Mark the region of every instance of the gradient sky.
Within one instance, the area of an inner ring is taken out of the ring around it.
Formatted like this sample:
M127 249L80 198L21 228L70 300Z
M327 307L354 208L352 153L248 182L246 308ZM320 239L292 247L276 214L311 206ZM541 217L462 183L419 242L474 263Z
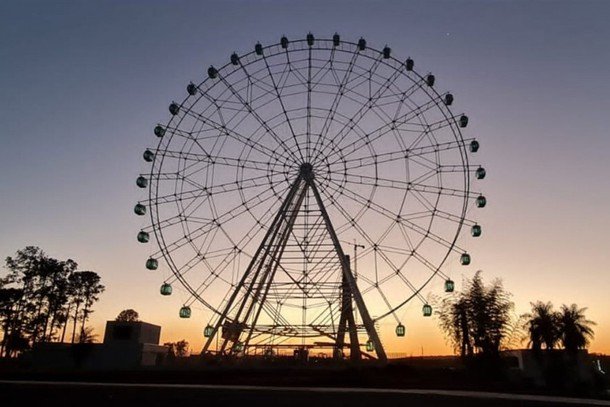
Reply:
M602 1L227 1L211 2L142 0L138 1L24 1L0 3L0 256L4 257L27 245L38 245L54 258L74 258L82 268L99 272L107 289L92 316L92 324L101 337L105 321L127 308L135 308L145 321L162 325L162 340L188 339L198 352L202 343L201 330L210 315L196 308L191 320L180 320L176 313L187 296L179 292L167 298L157 294L164 275L144 269L149 250L134 239L144 221L133 214L133 204L143 196L133 180L147 168L141 157L143 149L154 144L153 125L168 120L168 102L184 97L186 84L204 77L208 65L223 65L233 51L250 52L256 42L275 44L282 35L300 39L310 31L318 37L330 37L335 31L351 41L363 36L373 48L389 45L397 58L414 57L420 73L434 72L438 90L452 91L456 97L455 111L465 111L471 119L466 136L476 136L482 144L477 160L485 165L489 176L478 186L488 198L489 205L471 216L484 226L484 237L464 244L474 258L471 267L449 270L458 282L481 268L486 281L499 277L513 296L518 314L528 310L530 301L542 300L590 307L586 315L598 323L591 351L610 353L610 261L608 235L610 228L610 138L608 134L610 105L610 3ZM421 303L412 303L402 314L408 336L397 341L389 332L382 338L391 352L441 354L450 352L435 320L420 317ZM443 292L440 279L427 292ZM381 330L394 330L392 321Z

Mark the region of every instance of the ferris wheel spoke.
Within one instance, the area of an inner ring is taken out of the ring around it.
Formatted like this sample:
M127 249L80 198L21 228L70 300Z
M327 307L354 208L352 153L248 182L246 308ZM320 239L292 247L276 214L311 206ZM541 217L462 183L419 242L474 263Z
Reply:
M383 300L383 301L386 306L388 311L386 312L393 313L394 311L394 307L392 306L385 293L381 290L380 285L377 285L376 289ZM396 320L399 322L400 322L398 319ZM395 276L390 276L393 277Z
M436 216L458 224L462 224L468 226L472 226L476 224L477 223L464 217L458 216L442 210L437 209L436 212Z
M174 136L183 138L192 143L189 153L194 146L198 147L204 155L209 156L210 154L206 148L201 143L207 140L214 139L211 137L193 137L193 131L186 132L174 127L174 128L168 126L165 130L170 130L170 133ZM184 152L184 148L188 145L185 141L180 151L173 151L168 149L166 145L164 149L158 148L156 149L155 156L157 156L160 152L164 161L166 157L168 158L180 158L175 154L180 154Z
M376 91L375 94L369 94L368 103L363 104L359 110L348 120L349 125L345 124L336 134L334 138L338 137L340 139L334 143L340 145L348 135L353 126L357 125L376 104L379 100L390 87L397 77L402 74L402 70L395 70Z
M415 249L415 247L409 235L405 229L405 227L399 223L397 223L397 226L400 233L403 238L404 243L407 245L407 248L409 252L413 252Z
M292 156L296 161L297 156L287 147L283 139L276 134L269 126L266 121L261 118L252 107L228 82L225 77L219 74L218 77L221 81L232 93L246 109L249 114L256 119L260 126L262 126L271 137L282 147L282 151L287 155ZM247 71L243 65L241 66L245 74L249 77Z
M417 135L412 143L405 151L417 150L422 149L421 155L426 154L425 150L437 144L437 142L430 146L415 147L427 134L435 130L438 130L451 125L455 120L456 116L440 121L431 125L413 122L412 120L423 116L424 113L430 109L437 106L439 102L427 102L406 113L397 119L388 121L381 126L367 133L375 136L367 138L360 138L355 143L351 143L339 149L345 160L353 154L360 151L360 149L366 145L371 144L397 130L402 135L407 132L413 132ZM449 142L441 144L448 144L448 149L459 147L464 144L464 140ZM407 125L416 128L410 130L402 129L399 127ZM336 150L331 156L336 156L337 152ZM455 143L455 146L450 146L450 143ZM430 153L434 153L433 149Z
M203 187L197 196L190 197L187 201L186 206L181 206L181 214L186 217L190 216L201 207L204 203L211 201L213 196L216 196L237 191L242 191L253 188L259 188L268 184L259 180L251 179L247 180L243 180L243 184L230 183L217 185L210 187ZM177 202L181 203L184 201L183 197L178 196ZM199 198L203 198L196 206L195 204ZM242 201L242 205L246 203ZM190 212L186 213L188 209Z
M166 157L187 161L192 161L198 163L207 163L223 165L234 167L240 167L246 169L265 171L275 171L269 168L269 161L262 161L214 155L215 156L196 153L166 150L149 149L156 154L160 152Z
M411 258L416 258L417 254L416 252L409 252L408 255L409 255L400 265L396 266L391 262L387 264L392 268L393 271L379 281L374 283L364 291L368 292L372 290L379 289L383 286L389 281L397 276L416 296L418 294L418 290L416 286L403 274L403 270L405 269L408 262ZM392 307L391 305L390 309L386 315L397 309L399 307Z
M402 271L398 273L397 274L397 275L402 282L415 294L418 294L419 291L417 287L404 275ZM412 257L417 259L418 257L417 253L414 253ZM404 264L402 268L401 266L401 270L404 269Z
M329 76L333 76L331 72L332 62L332 57L328 58L312 58L312 60L319 64L314 67L318 70L313 75L310 80L312 83L312 91L319 89L320 86L325 86L326 84L325 79ZM335 94L333 93L325 93L328 94ZM321 90L318 91L323 92L325 91Z
M208 196L214 196L226 193L231 193L236 191L260 187L265 187L269 185L269 178L268 173L264 175L256 176L249 178L219 184L215 184L208 186L201 186L199 191ZM284 182L283 178L275 182Z
M436 266L419 254L420 253L415 252L413 256L415 259L434 273L435 273L439 270L439 266Z
M287 124L289 128L299 155L301 162L304 162L304 157L291 121L289 117L283 100L268 62L266 57L263 53L263 60L267 69L270 78L274 87L278 102L281 108L285 118Z
M359 53L353 53L348 66L342 80L338 87L333 99L331 106L322 126L322 129L313 149L315 151L319 147L319 143L323 143L330 126L333 122L336 113L344 94L344 89L349 80L354 68L356 60L358 59ZM334 55L334 48L331 57L331 59ZM334 66L331 71L335 73ZM334 79L337 81L338 77Z
M347 193L343 191L347 190L342 186L333 181L331 181L323 186L327 189L332 191L340 197L343 196L344 200L349 200L357 203L360 207L354 215L352 216L353 222L357 222L370 210L375 213L383 215L387 217L387 213L381 212L376 208L372 207L373 200L371 199L375 192L373 190L371 193L371 198L366 198L362 197L362 200L357 199L353 196L351 196ZM354 225L350 223L337 227L337 234L348 228ZM334 187L329 184L334 184ZM340 204L337 201L336 205ZM336 201L339 199L334 199Z
M262 194L255 196L251 199L255 202L247 206L241 204L233 207L220 215L215 219L205 219L205 222L199 227L191 231L191 237L186 237L182 236L173 242L165 245L168 252L176 250L187 244L191 241L195 240L211 232L217 227L218 223L225 222L229 222L252 209L265 203L270 198ZM181 219L190 219L188 216L180 215ZM259 225L259 227L263 227L263 225ZM159 222L163 222L161 219Z
M252 140L252 138L241 135L237 133L225 126L216 122L210 118L194 112L191 110L187 110L185 114L198 121L204 126L206 126L218 132L219 135L223 135L239 143L264 155L273 160L280 161L282 160L282 156L276 151L257 142ZM189 133L183 132L174 133L183 136ZM192 139L193 136L189 134L187 138ZM208 153L204 150L205 153Z
M181 181L188 184L194 188L201 190L205 188L205 186L179 173L175 172L170 172L164 173L161 172L157 173L149 174L151 183L157 183L161 184L164 181Z
M437 131L443 129L452 125L458 125L459 120L462 115L463 117L463 113L458 115L450 116L446 116L445 118L432 123L428 124L425 126L428 131Z
M422 84L421 79L416 82L408 89L401 93L401 99L396 108L396 110L391 120L391 123L396 123L405 124L414 118L427 112L432 108L438 107L441 100L439 96L431 96L425 103L417 104L401 115L400 112L403 106L407 105L407 101L412 102L411 96L412 96L418 91L422 89Z
M223 278L221 273L213 269L207 261L206 259L200 259L200 262L196 265L187 270L180 271L183 276L191 270L195 269L195 266L202 265L209 271L206 277L197 287L193 289L194 293L191 301L194 301L195 298L202 298L208 289L214 286L217 281L221 281L223 283L228 287L231 287L230 282Z
M430 131L429 131L424 124L424 130L416 130L417 136L409 147L403 147L403 151L411 156L418 156L422 155L433 154L439 151L448 150L456 148L463 148L465 141L461 140L457 141L450 141L441 143L435 142L430 145L415 147ZM409 121L418 117L423 117L422 113L425 111L421 111L418 113L413 113L411 116L407 117L408 114L402 117L402 122L397 122L398 124L391 122L373 130L370 134L377 133L375 137L370 140L374 142L390 133L397 131L402 135L405 131L399 128L401 124L413 124ZM344 153L346 158L355 152L358 151L359 146L356 145L352 146L350 151ZM429 103L430 107L436 106L436 104Z
M423 172L419 175L418 176L411 179L411 182L416 184L420 184L424 183L444 172L453 172L451 171L444 171L442 170L442 166L440 166L436 168L427 168L427 171Z
M267 200L271 199L275 196L278 202L281 202L281 196L277 192L270 188L252 197L252 199L256 203L253 205L242 201L241 203L233 207L229 210L219 215L215 209L213 209L215 218L218 222L228 222L241 215L246 211L252 213L251 210L262 204ZM233 212L234 216L228 217L228 214L232 214ZM244 209L241 211L236 211L241 208ZM286 187L284 191L286 191L288 187ZM270 195L266 197L265 194ZM264 200L261 198L265 196ZM215 195L219 195L216 192ZM192 213L195 211L191 211L191 215ZM271 192L271 194L267 193Z
M433 217L438 215L437 210L440 201L441 195L439 194L434 195L430 196L425 196L417 190L412 190L414 196L422 206L428 210L431 215L431 222L433 219ZM435 198L434 202L429 199L429 197Z
M311 72L312 68L312 51L309 47L308 54L308 67L307 88L307 92L306 113L307 117L306 122L306 154L305 152L306 162L310 162L310 153L311 131L311 100L312 84L311 86L312 76Z
M355 169L375 165L389 163L397 161L401 161L409 158L435 154L442 151L446 151L463 148L466 141L472 140L473 139L468 139L463 142L459 141L454 141L446 142L414 148L404 148L403 150L377 154L373 156L369 155L361 157L346 158L340 163L346 165L346 170ZM349 155L352 153L346 153Z
M149 198L144 201L150 205L162 205L182 201L187 201L200 198L202 196L201 189L197 188L198 189L183 190L179 193L172 193L165 195L161 196L157 196L153 198Z
M479 194L469 190L452 188L415 182L384 178L382 177L374 177L348 173L344 175L346 184L360 185L401 190L406 192L411 191L421 194L425 194L435 196L443 196L470 199L476 198ZM423 195L419 195L424 199L429 202Z
M442 245L450 249L453 247L453 243L448 241L427 229L420 226L399 215L396 214L377 204L369 202L366 198L352 191L345 189L344 195L345 194L351 195L351 199L363 205L370 206L371 209L383 216L389 220L395 221L400 223L412 230L425 237L431 239L437 243ZM335 206L338 208L341 206L337 205Z
M338 193L346 198L359 204L364 208L369 209L383 216L389 220L395 221L398 215L380 205L377 204L372 200L346 188L341 187L336 181L330 180L326 185L326 187ZM353 218L358 219L358 215ZM336 187L332 187L333 183Z
M333 189L328 185L325 187L320 187L319 189L321 193L326 197L331 206L333 206L346 221L346 223L353 227L355 231L357 231L365 241L366 243L370 245L374 244L372 239L370 237L357 223L355 217L352 217L342 206L337 203L335 199L328 195L327 189ZM341 232L337 232L338 234Z
M200 269L196 269L197 266L202 265L207 269L207 274L204 279L194 290L200 297L204 294L206 289L210 287L215 281L220 280L228 286L232 284L222 277L222 267L226 262L223 258L217 267L212 267L206 257L202 259L200 255L196 255L193 259L184 266L180 271L181 275L185 277L193 270L201 271ZM225 258L230 256L232 252L227 252Z
M260 226L266 224L272 220L275 214L269 211L263 214L259 219L253 216L254 220L256 221L248 231L244 233L240 240L237 242L236 246L242 248L247 248L252 242L253 244L255 238L263 233L264 229ZM253 254L248 252L244 249L239 249L241 253L242 253L250 259L253 257Z
M231 265L234 261L237 255L234 249L228 247L221 251L218 256L214 256L214 252L207 252L206 256L202 260L208 271L208 275L205 281L204 280L205 287L202 291L198 291L199 294L203 294L206 289L210 288L212 284L217 280L222 281L227 286L234 286L233 282L226 279L223 276ZM215 266L211 264L209 260L215 257L218 257L220 261Z

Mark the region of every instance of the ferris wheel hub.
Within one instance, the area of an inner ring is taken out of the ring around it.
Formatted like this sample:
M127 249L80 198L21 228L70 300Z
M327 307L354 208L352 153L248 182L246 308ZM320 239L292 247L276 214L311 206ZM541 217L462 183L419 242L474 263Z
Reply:
M300 174L303 179L308 180L313 179L314 174L313 171L313 166L309 163L302 163L300 167Z

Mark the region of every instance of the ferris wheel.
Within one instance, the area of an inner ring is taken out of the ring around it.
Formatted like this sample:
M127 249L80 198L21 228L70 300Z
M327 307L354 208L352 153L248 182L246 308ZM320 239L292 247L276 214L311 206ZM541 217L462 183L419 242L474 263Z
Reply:
M481 226L466 217L471 207L485 207L487 198L471 189L472 180L485 178L485 169L471 164L469 155L478 151L479 142L462 134L468 123L467 115L451 113L454 95L436 91L434 74L417 74L413 59L396 59L387 45L381 51L370 47L363 38L356 42L345 41L337 33L331 39L318 39L309 33L305 39L290 40L283 36L279 43L265 47L258 42L251 53L232 54L224 66L210 66L202 82L188 84L185 99L169 104L170 120L153 128L159 143L143 152L151 170L137 178L137 185L148 190L148 197L135 204L135 214L150 216L150 224L137 233L138 242L147 243L153 235L158 245L146 262L147 269L155 270L163 260L171 272L159 291L168 296L177 283L189 294L179 317L188 318L195 303L207 308L204 351L211 351L216 337L215 352L238 355L263 347L330 343L336 357L342 357L345 348L353 360L375 353L381 361L387 357L374 324L386 318L395 319L397 336L406 334L399 312L411 300L421 300L424 317L433 314L421 291L433 278L443 278L446 292L454 290L454 283L442 268L447 261L470 265L471 257L457 240L464 229L475 238L481 235Z

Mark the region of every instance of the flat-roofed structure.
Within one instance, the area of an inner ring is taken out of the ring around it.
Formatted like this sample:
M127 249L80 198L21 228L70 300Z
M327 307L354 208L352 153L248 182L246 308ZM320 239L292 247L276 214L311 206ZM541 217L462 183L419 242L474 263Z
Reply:
M61 368L65 369L78 368L97 370L102 369L134 369L161 365L168 353L168 347L159 345L161 326L143 322L107 321L103 343L88 343L78 344L56 343L41 343L36 345L31 354L32 364L39 368Z

